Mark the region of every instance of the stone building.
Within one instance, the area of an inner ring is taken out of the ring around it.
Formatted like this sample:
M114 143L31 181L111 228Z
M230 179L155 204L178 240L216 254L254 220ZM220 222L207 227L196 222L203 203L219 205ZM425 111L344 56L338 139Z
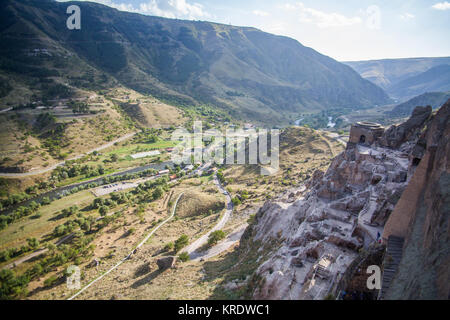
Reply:
M353 144L359 144L370 145L374 143L377 139L383 135L384 131L384 127L379 124L375 123L367 122L358 122L352 125L350 132L349 142Z

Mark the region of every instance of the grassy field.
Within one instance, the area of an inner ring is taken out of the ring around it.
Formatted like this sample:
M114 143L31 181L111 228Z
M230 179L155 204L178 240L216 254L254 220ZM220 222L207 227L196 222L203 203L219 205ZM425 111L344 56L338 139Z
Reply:
M0 240L0 250L4 250L5 248L18 247L26 243L26 239L34 237L38 239L52 231L58 225L68 219L64 219L53 220L57 214L59 212L63 209L75 205L82 208L91 203L95 197L90 191L85 190L54 201L48 205L42 206L38 212L41 215L38 219L31 216L23 218L19 221L12 224L5 229L1 231Z

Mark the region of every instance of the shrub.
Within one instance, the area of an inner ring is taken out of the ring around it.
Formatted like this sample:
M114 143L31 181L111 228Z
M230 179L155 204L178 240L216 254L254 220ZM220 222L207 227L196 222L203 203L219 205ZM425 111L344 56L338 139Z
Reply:
M59 278L54 275L51 276L44 281L44 286L48 288L48 287L52 287L58 280L58 279Z
M221 240L225 238L225 232L221 230L216 230L209 235L208 240L208 244L211 246L216 244Z
M237 197L233 197L235 198L232 198L232 202L234 206L236 206L240 204L241 204L241 200Z
M178 257L180 261L185 262L190 260L190 257L188 253L186 252L182 252Z
M166 244L164 248L165 251L172 251L174 248L174 243L172 242L170 242Z
M174 248L177 253L179 251L189 243L189 239L187 235L183 234L175 241Z

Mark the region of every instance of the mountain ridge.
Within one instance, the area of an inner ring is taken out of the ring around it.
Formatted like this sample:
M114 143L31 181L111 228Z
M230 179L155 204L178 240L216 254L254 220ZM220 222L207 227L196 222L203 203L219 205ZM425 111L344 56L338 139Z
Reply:
M428 72L439 66L443 66L450 65L450 57L419 57L415 58L384 59L378 60L350 61L342 62L350 66L364 78L376 84L385 90L391 96L401 101L405 101L428 91L446 91L450 90L450 79L444 71L444 75L434 74L431 82Z
M13 37L24 30L38 39L37 43L51 43L61 51L67 51L95 69L131 88L180 105L211 104L227 110L236 117L242 117L264 122L284 122L300 112L322 110L332 107L359 108L385 103L390 100L384 91L361 77L351 68L317 52L290 38L272 35L250 27L238 27L201 21L190 21L169 19L119 11L102 5L85 2L69 2L61 3L50 1L44 3L33 0L26 0L20 5L13 1L3 2L2 40L8 40L18 49ZM81 30L73 31L65 29L65 8L71 4L77 4L82 10ZM22 52L13 49L0 51L0 57L16 56ZM18 27L17 21L24 23Z

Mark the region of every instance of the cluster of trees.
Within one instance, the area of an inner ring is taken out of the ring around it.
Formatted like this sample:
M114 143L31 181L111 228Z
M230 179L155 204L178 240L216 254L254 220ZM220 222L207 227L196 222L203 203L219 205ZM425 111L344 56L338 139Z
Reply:
M54 158L64 159L69 155L65 153L61 153L61 149L69 145L69 141L65 138L63 134L66 127L66 123L59 123L46 133L50 135L42 144L44 148L46 148L48 153L52 155Z
M11 259L21 255L23 254L37 249L39 245L39 241L35 238L28 238L27 241L27 245L24 245L19 248L11 248L4 250L0 252L0 260L1 262L5 262Z
M101 165L94 166L77 164L73 164L66 166L58 167L54 170L51 177L57 181L62 181L66 179L75 177L83 175L87 178L102 175L105 173L105 168Z
M134 136L133 141L135 143L154 143L158 141L158 135L161 134L161 129L156 129L150 128L152 129L143 129L138 133Z
M46 113L42 113L38 115L37 120L36 118L35 126L37 129L41 129L54 124L56 123L56 117L53 115L47 112Z
M24 275L29 281L33 279L44 275L58 267L64 265L74 264L78 265L83 261L83 257L88 257L93 250L94 246L90 244L93 240L93 236L86 236L81 232L77 232L74 237L70 245L63 244L57 247L51 243L47 246L49 250L46 256L27 270ZM60 276L52 276L44 282L44 285L50 286L64 278L65 274L64 270Z
M83 218L76 218L78 219L69 220L62 224L55 227L52 233L53 237L60 237L70 233L80 228L86 229L90 229L90 225L85 223L89 223L89 220L87 220Z
M183 234L176 240L174 244L174 248L175 252L179 252L180 250L188 245L189 241L189 239L187 235Z
M8 269L2 269L0 272L0 300L4 300L17 299L25 296L27 292L27 286L30 280L27 275L16 276L12 270Z
M149 169L138 173L116 176L105 177L101 183L91 183L76 187L66 191L57 198L60 198L84 190L97 187L102 184L107 184L125 180L130 180L153 175L157 172L153 169ZM135 194L144 194L147 190L155 188L151 193L151 197L138 198L138 202L159 199L168 189L167 183L169 177L162 177L153 181L142 184L135 190ZM22 206L16 209L13 213L6 215L0 215L0 230L4 229L10 224L18 220L23 217L28 216L34 213L39 209L40 205L33 200L28 206ZM126 203L129 199L129 194L125 193L112 193L110 199L104 199L98 198L94 200L98 202L93 204L93 209L98 209L102 206L110 207L114 207L118 204ZM32 196L25 193L18 193L16 194L11 194L7 199L3 199L0 203L0 209L28 200ZM37 189L47 188L50 185L46 182L42 182L26 190L31 193L35 193ZM41 201L41 205L47 205L51 203L53 199L44 196ZM59 172L56 176L61 176L61 172L75 172L70 169L68 170L55 169ZM156 188L157 186L161 186L161 188Z
M13 205L20 203L29 199L30 197L30 195L26 193L22 192L20 193L9 194L7 198L0 201L0 207L1 209L6 208Z
M23 217L28 216L34 213L39 209L40 205L33 201L27 206L21 206L9 214L4 214L0 215L0 230L4 229L5 228L10 224L18 220Z
M169 190L169 185L166 183L170 180L167 176L163 176L154 180L144 182L138 185L131 193L135 196L133 200L134 203L140 203L152 201L156 200L162 197L165 192Z
M89 113L90 111L89 105L85 102L75 101L70 101L68 104L70 108L71 108L73 113L77 113L82 114Z
M79 209L76 205L66 208L61 211L61 215L60 215L62 218L69 217L78 213Z
M111 193L109 198L96 198L91 205L91 209L98 209L101 216L105 216L108 212L110 208L114 208L115 207L119 204L123 204L128 202L130 199L130 194L126 192L121 192L123 193Z
M22 275L18 276L10 269L4 269L0 270L0 300L15 299L23 298L26 296L28 283L35 278L44 275L53 270L57 267L66 264L81 264L83 257L88 257L94 247L89 244L93 241L93 236L84 236L83 232L79 232L74 235L71 245L61 245L57 247L53 244L48 244L47 247L49 250L45 257L24 272ZM37 239L29 239L29 246L38 244ZM50 281L54 283L57 278ZM50 284L47 280L45 284Z

